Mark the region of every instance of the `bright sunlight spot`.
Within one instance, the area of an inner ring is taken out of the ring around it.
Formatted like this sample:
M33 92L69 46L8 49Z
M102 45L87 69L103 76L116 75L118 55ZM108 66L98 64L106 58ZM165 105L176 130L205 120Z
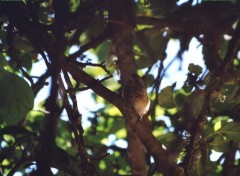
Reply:
M217 152L213 150L211 150L212 154L211 152L210 159L212 161L217 161L222 154L222 152Z

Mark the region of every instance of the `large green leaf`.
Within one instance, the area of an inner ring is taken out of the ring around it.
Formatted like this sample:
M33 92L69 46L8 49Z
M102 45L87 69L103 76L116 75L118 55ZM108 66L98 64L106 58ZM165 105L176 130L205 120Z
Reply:
M173 108L176 106L173 98L173 93L175 85L174 83L172 86L168 86L162 89L163 90L159 93L158 98L159 105L163 107L168 109Z
M111 47L112 47L112 43L110 41L106 41L104 42L100 45L97 47L95 51L96 51L96 55L97 55L100 61L103 61L108 59Z
M232 141L239 142L240 140L239 135L240 137L240 124L238 123L233 122L229 122L223 126L218 130L213 133L212 133L207 136L207 140L211 142L208 143L213 147L214 150L222 152L227 150L229 145L229 142Z
M226 152L228 150L229 146L229 142L225 137L224 139L222 135L217 135L217 134L213 137L215 138L210 139L209 145L210 145L212 149L218 152Z
M155 28L148 28L150 29L145 29L145 35L148 36L149 40L149 45L154 53L158 58L165 58L166 54L166 50L168 42L169 42L169 38L168 36L164 36L164 30L160 30Z
M0 80L0 118L8 124L14 124L25 117L29 111L33 108L34 96L33 91L25 80L12 73L5 71L4 70L2 78Z
M228 123L217 131L217 133L219 133L226 137L227 137L228 140L232 140L238 142L240 142L240 137L239 139L240 133L240 124L238 123L232 122L230 122Z

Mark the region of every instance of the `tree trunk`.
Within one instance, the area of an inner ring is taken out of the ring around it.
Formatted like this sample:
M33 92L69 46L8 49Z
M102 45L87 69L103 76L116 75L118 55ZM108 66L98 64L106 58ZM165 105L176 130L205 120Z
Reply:
M117 67L120 72L121 79L121 83L124 85L127 81L130 76L134 73L136 73L137 68L135 63L134 56L132 40L132 32L134 29L135 24L133 23L132 2L128 0L118 0L111 3L110 17L112 21L110 25L113 35L112 41L113 41L118 59L117 62ZM127 134L128 146L127 153L128 159L131 169L132 175L143 175L141 176L147 175L146 150L144 146L141 142L139 138L130 126L130 125L126 124Z

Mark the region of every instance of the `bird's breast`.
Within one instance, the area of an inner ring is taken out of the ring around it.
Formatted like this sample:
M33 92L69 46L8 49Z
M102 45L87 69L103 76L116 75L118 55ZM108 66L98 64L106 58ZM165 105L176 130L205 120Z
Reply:
M145 115L149 110L150 105L150 101L147 97L145 98L136 98L134 102L133 103L133 107L136 112L137 113L141 116Z

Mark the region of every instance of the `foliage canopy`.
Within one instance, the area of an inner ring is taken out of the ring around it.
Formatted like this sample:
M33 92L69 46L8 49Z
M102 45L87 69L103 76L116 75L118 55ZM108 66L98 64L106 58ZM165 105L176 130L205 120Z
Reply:
M240 109L240 22L240 2L236 0L218 2L205 0L197 2L192 0L182 3L175 0L55 0L51 1L41 0L0 1L0 119L0 173L9 176L17 173L36 175L172 175L180 176L197 175L239 175ZM133 73L141 75L147 84L149 97L151 101L150 114L151 129L147 129L139 120L131 106L127 106L121 95L122 88ZM204 67L197 64L184 65L184 54L188 52L192 39L199 42L203 54ZM187 77L163 87L163 81L176 76L172 64L179 64L178 73L182 67L188 67ZM174 58L168 58L169 42L179 42L179 49ZM39 103L34 105L37 96L46 86L49 90L49 96ZM45 73L37 75L31 73L42 70L33 66L39 63L44 63L46 68ZM81 106L85 106L88 98L95 102L94 107L89 107L86 113ZM221 156L215 161L209 157L215 152L220 152ZM93 54L95 59L91 59Z

